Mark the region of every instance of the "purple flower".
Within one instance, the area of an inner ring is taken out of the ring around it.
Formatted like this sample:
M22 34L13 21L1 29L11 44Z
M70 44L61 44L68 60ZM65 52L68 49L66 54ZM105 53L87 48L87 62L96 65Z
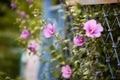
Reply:
M22 11L18 11L18 13L21 17L25 18L26 17L26 13Z
M24 39L28 38L28 36L29 38L31 34L30 33L28 30L24 29L21 34L20 37Z
M70 66L68 65L64 66L63 66L61 70L62 74L63 77L67 79L71 77L72 72Z
M86 34L87 36L92 38L96 37L100 37L101 35L102 30L103 32L103 26L102 28L101 24L97 24L96 20L93 19L88 21L84 24L84 28L82 28L86 30Z
M85 43L86 39L82 34L77 35L76 38L75 36L73 40L75 45L80 46L81 46Z
M74 32L78 30L80 28L77 27L73 27L72 30Z
M12 9L15 9L17 6L15 2L11 2L10 6L11 6Z
M83 29L84 25L82 23L80 26L80 29Z
M97 76L101 74L101 71L96 71L92 74L95 76Z
M38 44L36 43L30 43L32 44L28 44L28 48L30 51L35 52L37 48Z
M55 30L55 26L51 24L49 24L44 28L43 33L46 38L48 38L54 35Z
M34 0L26 0L26 2L30 3Z

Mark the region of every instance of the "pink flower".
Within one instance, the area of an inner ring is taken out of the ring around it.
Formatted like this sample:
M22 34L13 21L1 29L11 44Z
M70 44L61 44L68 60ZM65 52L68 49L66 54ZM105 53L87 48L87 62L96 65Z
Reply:
M63 66L61 70L62 74L63 77L67 79L71 77L72 72L70 66L68 65L64 66Z
M10 6L11 6L12 9L15 9L17 6L15 2L11 2Z
M30 3L34 0L26 0L26 2Z
M73 40L75 45L80 46L81 46L85 43L86 39L82 34L77 35L76 38L75 36Z
M20 37L24 39L28 38L28 36L29 38L31 34L30 33L28 30L24 29L21 34Z
M38 44L36 43L30 43L32 44L28 44L28 48L30 51L35 52L37 48Z
M88 21L84 24L84 28L82 28L86 30L86 34L87 36L92 38L96 37L100 37L101 35L102 30L103 32L103 26L102 28L101 24L97 24L96 20L93 19Z
M55 30L55 26L51 24L49 24L44 28L43 33L46 38L48 38L54 35Z

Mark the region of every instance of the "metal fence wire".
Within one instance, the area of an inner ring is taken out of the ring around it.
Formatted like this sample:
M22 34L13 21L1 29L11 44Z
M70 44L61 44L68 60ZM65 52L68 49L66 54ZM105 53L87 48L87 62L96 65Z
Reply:
M117 71L120 67L120 61L119 57L120 55L120 51L116 49L120 48L119 44L119 40L120 34L119 33L120 29L120 25L119 18L120 13L119 9L120 11L120 6L115 6L118 4L112 4L107 8L109 9L105 9L105 5L102 6L102 9L104 18L103 22L103 26L105 26L108 31L105 37L103 37L103 44L107 47L106 45L109 44L107 43L111 44L111 47L113 50L112 54L115 55L116 59L117 65L116 73L113 72L111 66L115 66L115 64L111 65L113 64L110 64L111 58L113 57L109 58L111 54L112 53L107 53L107 51L105 51L106 61L108 65L108 67L110 71L112 78L113 79L115 79L115 74L117 79L118 79L119 75L118 76L119 72Z
M120 52L118 48L120 48L119 44L119 40L120 34L119 35L120 28L120 24L119 20L120 16L119 18L120 12L120 6L117 6L117 4L111 4L107 10L106 11L103 4L102 9L104 18L103 22L103 26L105 26L108 31L108 32L104 38L103 39L103 44L105 44L105 47L107 43L111 44L111 48L113 49L113 53L112 54L116 56L117 67L116 68L116 73L113 72L111 66L115 66L115 64L111 65L110 62L110 58L109 57L111 53L106 53L107 51L105 53L106 59L106 61L108 65L112 78L113 79L115 79L115 75L116 75L116 79L118 79L119 78L120 80L119 75L118 76L119 72L118 71L120 67L120 62L119 55L120 57Z
M109 70L107 74L103 75L104 77L107 76L111 76L111 79L114 80L120 80L120 3L115 3L113 4L107 4L91 5L83 5L81 10L83 14L87 15L86 18L87 20L91 19L91 17L89 15L90 12L95 13L97 12L98 14L93 16L92 18L93 18L100 22L104 28L104 32L101 34L103 34L101 43L103 44L100 44L104 46L102 46L103 50L102 48L103 51L102 52L104 56L104 61L102 62L106 62L103 64L107 65ZM66 20L69 21L71 23L72 23L72 19L70 15L69 18ZM67 36L70 38L70 35ZM89 53L89 50L86 51ZM83 69L84 64L82 67ZM81 64L83 64L82 62ZM81 60L80 61L81 63Z

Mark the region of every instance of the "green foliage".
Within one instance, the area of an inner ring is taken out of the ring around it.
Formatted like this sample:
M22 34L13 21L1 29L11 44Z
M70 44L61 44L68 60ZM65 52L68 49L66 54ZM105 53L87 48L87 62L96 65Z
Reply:
M103 45L102 39L107 37L108 31L107 24L104 25L104 32L103 32L101 37L99 38L90 38L86 36L85 32L82 28L85 22L91 19L96 19L99 23L103 22L104 18L103 15L103 11L99 11L101 6L99 5L94 6L95 8L94 13L93 11L91 7L92 6L85 6L85 12L81 5L78 5L69 7L64 4L64 7L67 8L67 11L65 11L65 18L68 18L68 16L72 16L72 21L74 22L70 22L66 23L66 26L69 26L70 30L68 32L67 30L69 37L70 35L70 39L69 39L66 37L64 38L57 33L55 33L53 38L54 40L53 45L51 45L50 50L50 54L52 59L50 61L51 64L55 63L54 67L49 72L58 77L58 80L67 80L63 78L60 71L62 66L67 65L68 65L71 67L72 71L72 75L70 79L68 80L110 80L111 78L110 74L109 73L109 69L106 62L106 54L109 55L112 63L111 63L113 71L114 72L116 71L117 63L113 61L116 61L116 57L113 53L112 43L110 39L108 39L108 43L104 44ZM24 29L28 29L32 34L32 36L28 39L18 39L25 48L30 39L38 39L39 37L39 31L42 31L45 24L46 24L47 20L43 20L42 17L41 9L39 9L39 5L36 3L38 2L37 0L32 3L25 3L24 1L22 2L21 3L16 0L15 2L19 5L17 9L15 10L25 11L27 14L26 18L20 17L17 18L17 22L19 26L20 30L20 32ZM79 47L73 44L73 37L79 34L83 34L87 39L87 40L84 46ZM116 41L119 39L115 37L120 35L119 30L119 29L115 27L114 26L113 31L117 31L113 35L115 38L115 42ZM111 26L112 24L113 15L112 17L113 12L112 12L108 15L110 15L109 19L111 20L110 23ZM39 60L42 60L44 64L45 63L48 62L44 59L42 58ZM105 7L106 11L109 7L109 5L105 5L104 9ZM73 28L75 28L76 26L77 30L73 32ZM46 79L45 73L43 73L43 77ZM99 74L95 75L96 71ZM54 72L53 69L56 70L56 69L58 70ZM58 3L54 3L52 4L56 4ZM115 6L116 10L119 10L116 8ZM47 51L48 49L44 50ZM57 48L55 47L58 46Z
M45 20L42 19L42 13L43 15L42 8L42 0L40 3L39 0L36 0L30 3L26 2L27 1L23 1L19 2L18 0L13 1L17 4L17 7L15 11L18 12L16 11L20 11L21 13L21 11L26 13L26 16L24 17L20 16L22 15L18 15L17 19L16 17L16 21L19 26L20 34L24 28L25 29L29 30L32 35L29 39L25 40L26 39L21 39L19 36L18 39L19 43L23 45L22 46L26 47L27 43L28 45L29 40L37 40L39 43L38 39L39 41L39 36L40 30L44 29L43 28L44 23L45 25Z
M0 0L0 21L1 19L0 24L0 80L14 80L10 78L17 78L15 77L19 76L19 65L20 55L19 53L21 52L17 43L15 39L16 39L17 36L19 36L18 31L19 31L17 25L14 23L16 23L16 19L15 19L17 15L16 15L10 7L10 3L9 5L6 4L10 2L8 0L7 3L2 3L5 1L1 2Z

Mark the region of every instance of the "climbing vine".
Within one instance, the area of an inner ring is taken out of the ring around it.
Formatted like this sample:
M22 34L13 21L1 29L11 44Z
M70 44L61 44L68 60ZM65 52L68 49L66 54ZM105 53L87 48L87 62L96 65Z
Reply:
M65 15L64 15L66 23L65 30L67 34L67 36L65 33L65 37L62 36L56 31L57 27L54 23L47 23L47 20L42 19L42 13L39 7L38 1L26 0L27 7L26 9L31 13L28 13L20 9L24 6L18 6L20 3L16 1L12 2L11 7L16 10L16 11L20 17L18 19L17 17L17 22L19 25L21 34L18 40L21 44L24 44L25 48L29 49L31 52L35 53L36 51L36 47L38 43L43 41L39 40L38 41L40 32L44 35L43 37L47 39L52 38L53 40L53 45L50 46L50 53L51 57L50 62L56 62L55 66L52 68L55 68L58 70L54 71L49 71L55 76L57 76L57 80L67 80L65 79L74 80L107 80L111 79L111 75L112 75L112 79L115 79L115 75L113 75L117 69L117 64L116 59L117 55L112 54L117 50L116 47L112 46L114 47L112 48L111 44L118 45L119 48L119 43L116 42L120 39L116 36L120 35L116 30L119 29L118 24L113 24L113 20L115 16L111 15L115 13L116 12L109 12L109 8L118 11L118 7L116 7L120 5L114 5L114 8L115 9L113 9L110 4L103 5L89 6L83 6L79 4L74 6L67 6L67 1L64 1L63 6ZM27 45L29 40L31 40L32 39L36 39L37 43L34 43ZM112 30L116 31L113 35L111 34L111 28L109 28L109 24L110 26L115 26ZM109 40L108 38L106 43L105 41L104 43L104 38L105 40L108 33L110 37L111 36ZM116 41L111 40L111 37L115 37ZM110 24L107 21L107 19L111 19ZM58 45L59 49L55 47ZM116 51L115 54L119 54ZM115 63L109 63L111 62L110 61ZM118 34L117 35L114 35L114 34ZM117 18L119 18L118 15ZM63 2L62 0L60 1Z

